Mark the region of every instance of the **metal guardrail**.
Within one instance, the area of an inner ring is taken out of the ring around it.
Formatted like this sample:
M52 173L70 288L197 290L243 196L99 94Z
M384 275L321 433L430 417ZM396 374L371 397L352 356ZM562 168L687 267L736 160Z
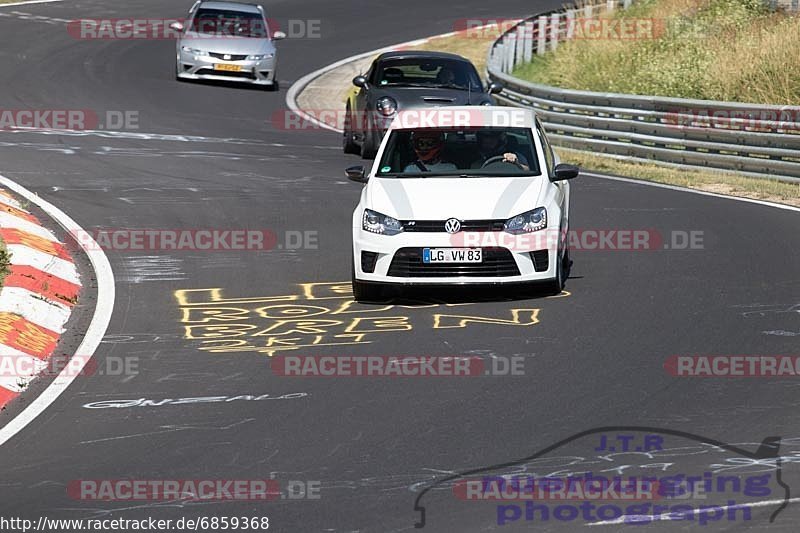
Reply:
M495 98L502 104L535 109L554 143L564 147L618 155L664 163L736 171L761 177L800 183L800 107L711 101L571 90L533 83L513 77L510 73L517 66L530 61L533 55L556 49L559 43L574 37L579 15L588 19L606 11L628 7L632 0L605 0L597 4L539 14L522 21L502 34L491 46L487 63L487 73L490 80L501 82L506 88Z

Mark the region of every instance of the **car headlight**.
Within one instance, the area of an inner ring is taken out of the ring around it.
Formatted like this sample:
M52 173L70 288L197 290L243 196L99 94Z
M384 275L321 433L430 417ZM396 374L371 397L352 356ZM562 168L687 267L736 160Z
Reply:
M540 207L513 217L507 220L504 225L504 231L514 234L528 233L537 231L547 227L547 213L545 207Z
M365 209L362 220L362 226L363 230L373 233L385 235L394 235L404 231L401 223L396 219L369 209Z
M390 116L394 114L397 110L397 102L393 98L386 96L387 97L382 97L377 100L376 105L377 110L384 116Z
M209 55L207 51L199 49L192 48L188 46L183 46L181 47L182 51L193 54L197 56L207 56Z
M261 60L271 58L275 55L272 53L268 53L270 54L261 54L251 55L247 56L247 60Z

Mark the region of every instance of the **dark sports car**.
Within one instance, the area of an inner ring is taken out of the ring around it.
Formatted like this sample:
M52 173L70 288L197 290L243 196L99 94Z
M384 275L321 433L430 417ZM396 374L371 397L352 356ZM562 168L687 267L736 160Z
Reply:
M454 54L424 51L395 51L381 54L373 62L367 73L354 78L353 83L356 89L348 96L344 120L343 147L345 153L359 154L366 159L374 157L384 134L398 110L439 106L493 105L491 94L499 92L502 88L498 83L484 86L474 65L467 59Z

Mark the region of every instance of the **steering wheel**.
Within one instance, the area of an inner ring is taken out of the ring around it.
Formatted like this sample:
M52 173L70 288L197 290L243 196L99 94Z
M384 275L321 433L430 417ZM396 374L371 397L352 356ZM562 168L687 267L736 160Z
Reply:
M503 163L512 164L516 166L521 169L524 169L523 165L518 160L513 162L505 160L505 155L499 155L488 158L481 166L481 170L492 164L499 163Z

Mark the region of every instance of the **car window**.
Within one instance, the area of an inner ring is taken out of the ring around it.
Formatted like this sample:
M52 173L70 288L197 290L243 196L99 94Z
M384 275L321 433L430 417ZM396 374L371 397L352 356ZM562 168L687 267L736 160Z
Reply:
M399 58L382 60L377 67L373 83L379 86L422 86L467 89L475 91L482 91L482 84L473 66L468 62L442 58Z
M377 176L385 177L446 176L504 177L513 176L529 176L541 174L531 128L486 128L426 128L422 130L405 129L391 131L378 168ZM517 163L504 161L504 154L512 154ZM418 137L434 138L423 145L418 144Z
M205 35L224 35L236 37L243 37L264 38L268 36L268 29L263 18L259 13L255 13L227 10L204 8L199 8L192 21L190 30Z
M549 177L554 175L555 157L552 148L541 124L537 118L536 124L537 132L539 136L543 149Z

